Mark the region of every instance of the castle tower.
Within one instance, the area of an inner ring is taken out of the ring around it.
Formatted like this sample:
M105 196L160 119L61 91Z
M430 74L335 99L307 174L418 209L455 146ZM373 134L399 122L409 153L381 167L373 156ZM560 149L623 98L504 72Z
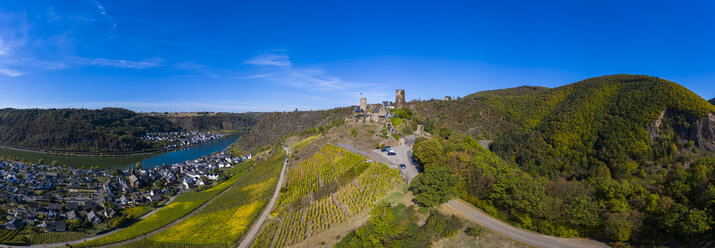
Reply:
M396 90L396 94L395 107L398 108L404 108L405 106L405 93L404 89L398 89Z
M367 112L367 98L363 97L364 98L360 98L360 109L364 111L365 112Z

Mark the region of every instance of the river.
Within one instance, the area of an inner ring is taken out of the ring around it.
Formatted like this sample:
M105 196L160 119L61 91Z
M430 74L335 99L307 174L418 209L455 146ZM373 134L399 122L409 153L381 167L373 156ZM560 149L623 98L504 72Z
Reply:
M97 166L102 169L119 168L127 168L138 162L142 162L142 166L146 169L151 168L165 164L171 164L199 158L227 148L238 139L241 135L231 135L220 139L184 149L168 152L140 155L116 156L109 157L89 156L71 156L48 154L33 152L16 150L4 148L0 148L0 156L12 159L36 162L42 159L48 164L55 160L62 164L78 167L88 168L92 166Z

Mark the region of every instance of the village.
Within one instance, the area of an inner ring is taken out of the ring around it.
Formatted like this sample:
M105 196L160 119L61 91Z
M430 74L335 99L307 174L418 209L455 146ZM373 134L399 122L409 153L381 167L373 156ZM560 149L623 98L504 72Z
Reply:
M118 227L118 218L127 221L141 216L128 216L124 210L144 206L149 210L166 203L174 196L186 191L203 189L210 186L216 181L223 181L222 172L241 162L251 158L251 154L238 157L234 156L225 150L197 159L175 164L159 166L144 170L139 164L123 170L117 169L108 170L75 168L0 160L0 217L6 220L4 228L12 230L18 230L26 226L36 231L57 232L99 229L105 230Z
M190 131L176 131L174 132L162 132L148 133L142 137L142 140L156 142L163 142L168 144L163 147L163 150L170 150L181 149L192 146L216 140L224 137L227 134L221 133L208 132Z

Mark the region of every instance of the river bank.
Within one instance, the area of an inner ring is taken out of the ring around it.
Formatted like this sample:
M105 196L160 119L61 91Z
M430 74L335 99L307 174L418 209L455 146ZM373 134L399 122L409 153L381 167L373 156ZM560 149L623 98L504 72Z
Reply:
M226 137L213 141L182 149L165 152L160 151L149 153L143 153L127 155L97 156L68 155L34 151L23 149L16 149L0 146L0 156L11 159L37 162L41 159L47 164L57 161L63 165L72 166L80 168L87 168L95 166L102 169L115 168L126 168L140 161L146 169L164 164L170 164L198 158L224 149L234 143L241 135L228 135Z

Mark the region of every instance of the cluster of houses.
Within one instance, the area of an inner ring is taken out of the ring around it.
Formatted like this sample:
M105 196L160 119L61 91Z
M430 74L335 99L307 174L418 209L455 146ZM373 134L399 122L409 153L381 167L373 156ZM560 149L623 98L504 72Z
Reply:
M174 194L212 183L219 178L222 168L228 168L235 164L251 158L251 155L236 157L224 151L197 159L176 164L159 166L149 169L134 168L119 170L86 169L23 163L14 161L0 160L0 218L6 219L4 228L16 230L26 225L34 225L50 232L65 232L72 224L81 223L85 226L95 225L120 216L120 209L166 201Z
M221 133L202 132L196 131L177 131L173 132L162 132L148 133L142 137L142 140L157 142L165 142L169 143L162 149L167 150L172 150L184 148L219 139L225 136L225 134Z

